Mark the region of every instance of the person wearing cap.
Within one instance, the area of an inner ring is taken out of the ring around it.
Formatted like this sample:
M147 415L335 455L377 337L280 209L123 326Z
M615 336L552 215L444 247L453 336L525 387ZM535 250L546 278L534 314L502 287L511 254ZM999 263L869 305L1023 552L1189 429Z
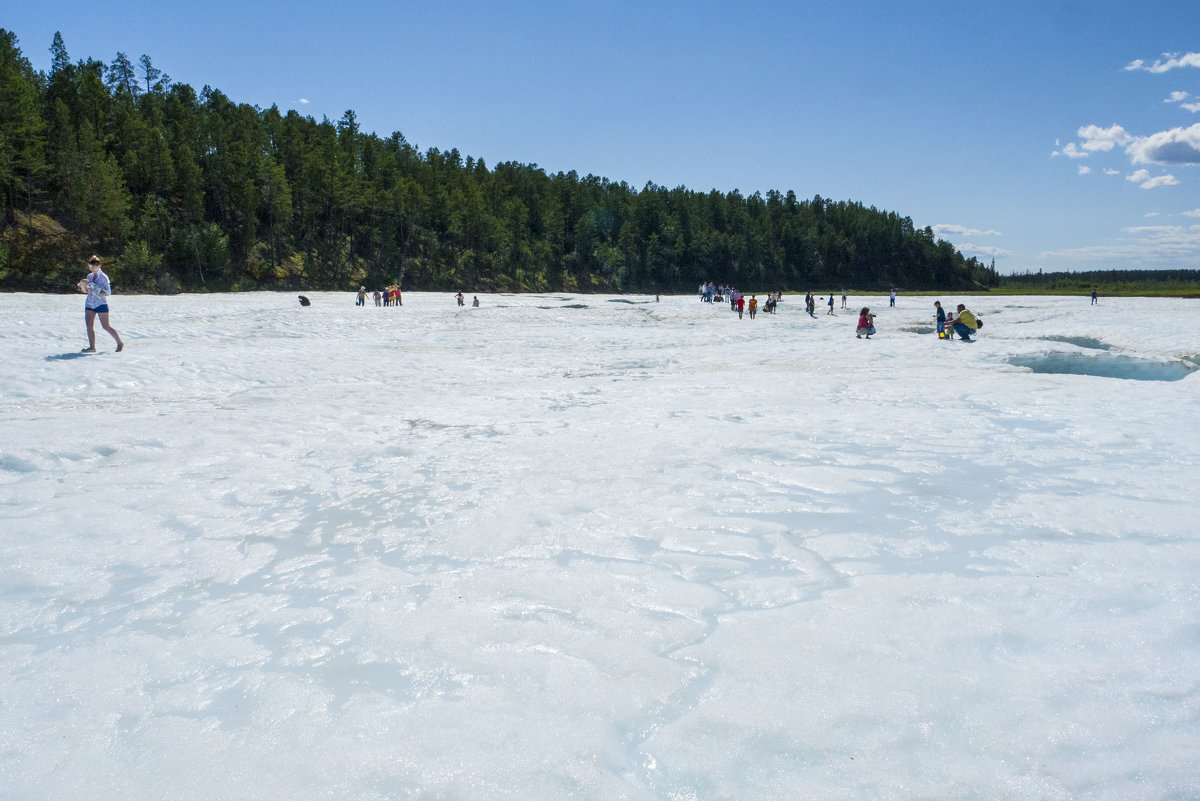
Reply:
M101 271L101 262L98 256L94 255L88 260L89 274L78 283L80 290L87 293L85 304L85 320L89 346L81 351L87 353L96 352L94 326L95 319L98 315L103 329L109 333L117 343L116 352L123 351L123 343L117 331L111 327L108 320L109 316L108 298L111 294L110 279Z
M365 307L365 303L367 295L367 291L365 286L360 286L360 290L358 292L356 301L356 305Z

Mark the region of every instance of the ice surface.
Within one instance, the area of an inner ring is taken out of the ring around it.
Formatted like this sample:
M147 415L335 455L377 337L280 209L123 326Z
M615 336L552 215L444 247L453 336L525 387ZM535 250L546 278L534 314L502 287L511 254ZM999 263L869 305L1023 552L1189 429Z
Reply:
M1103 356L1143 364L1197 361L1196 300L978 297L967 302L987 323L975 345L930 336L933 298L854 298L878 311L878 336L857 341L851 312L808 318L798 297L753 321L691 297L481 296L482 308L457 308L451 294L406 293L401 309L355 308L352 294L313 293L306 309L290 293L114 298L112 320L128 347L83 358L82 304L77 296L0 295L0 783L8 799L1067 799L1187 799L1200 797L1200 547L1196 529L1200 480L1199 375L1168 382L1034 372L1028 366Z

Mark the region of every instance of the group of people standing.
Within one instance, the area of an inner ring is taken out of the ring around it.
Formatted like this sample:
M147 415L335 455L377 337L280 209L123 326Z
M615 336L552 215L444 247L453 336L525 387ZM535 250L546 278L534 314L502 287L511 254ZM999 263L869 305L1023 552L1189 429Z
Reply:
M728 286L724 284L717 285L710 281L701 284L699 288L699 298L701 302L723 302L726 297L733 303L735 294L741 294L736 292L732 286Z
M738 313L739 319L743 318L744 313L748 311L751 319L755 318L760 305L755 293L748 298L740 291L731 286L721 285L716 285L712 282L705 282L699 286L699 298L700 302L721 303L728 297L731 310ZM778 303L782 296L782 291L768 294L762 305L763 310L767 313L774 314Z
M374 303L376 307L387 306L402 306L402 293L398 286L392 285L382 290L375 290L373 294ZM356 297L356 306L365 306L368 292L365 286L361 286Z

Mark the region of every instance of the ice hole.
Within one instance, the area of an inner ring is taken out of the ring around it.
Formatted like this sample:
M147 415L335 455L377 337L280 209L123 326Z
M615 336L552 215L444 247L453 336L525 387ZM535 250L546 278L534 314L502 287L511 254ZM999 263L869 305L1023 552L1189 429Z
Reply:
M1197 369L1196 365L1181 361L1158 361L1118 355L1095 356L1073 353L1050 353L1037 355L1015 356L1008 359L1011 365L1028 368L1036 373L1047 373L1094 376L1149 381L1178 381Z
M1043 341L1060 342L1074 345L1084 348L1102 350L1106 351L1111 349L1111 346L1095 338L1078 336L1056 336L1041 337Z

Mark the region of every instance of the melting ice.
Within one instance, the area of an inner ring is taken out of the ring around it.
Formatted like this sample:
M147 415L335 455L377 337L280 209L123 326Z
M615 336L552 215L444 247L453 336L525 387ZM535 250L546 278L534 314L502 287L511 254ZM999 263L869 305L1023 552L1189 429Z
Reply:
M6 799L785 799L1179 799L1200 797L1200 540L1196 528L1200 456L1195 300L984 297L965 300L986 323L977 343L941 342L931 335L934 298L851 298L852 309L810 319L796 297L752 321L693 297L481 296L481 308L458 308L451 294L406 293L403 308L356 308L352 293L310 293L310 308L286 293L112 298L112 317L127 349L76 357L85 342L80 297L0 294L0 794ZM1085 365L1099 354L1132 369L1112 376L1036 368ZM878 312L878 336L857 341L853 323L862 304ZM1173 381L1129 380L1144 364L1171 365Z

